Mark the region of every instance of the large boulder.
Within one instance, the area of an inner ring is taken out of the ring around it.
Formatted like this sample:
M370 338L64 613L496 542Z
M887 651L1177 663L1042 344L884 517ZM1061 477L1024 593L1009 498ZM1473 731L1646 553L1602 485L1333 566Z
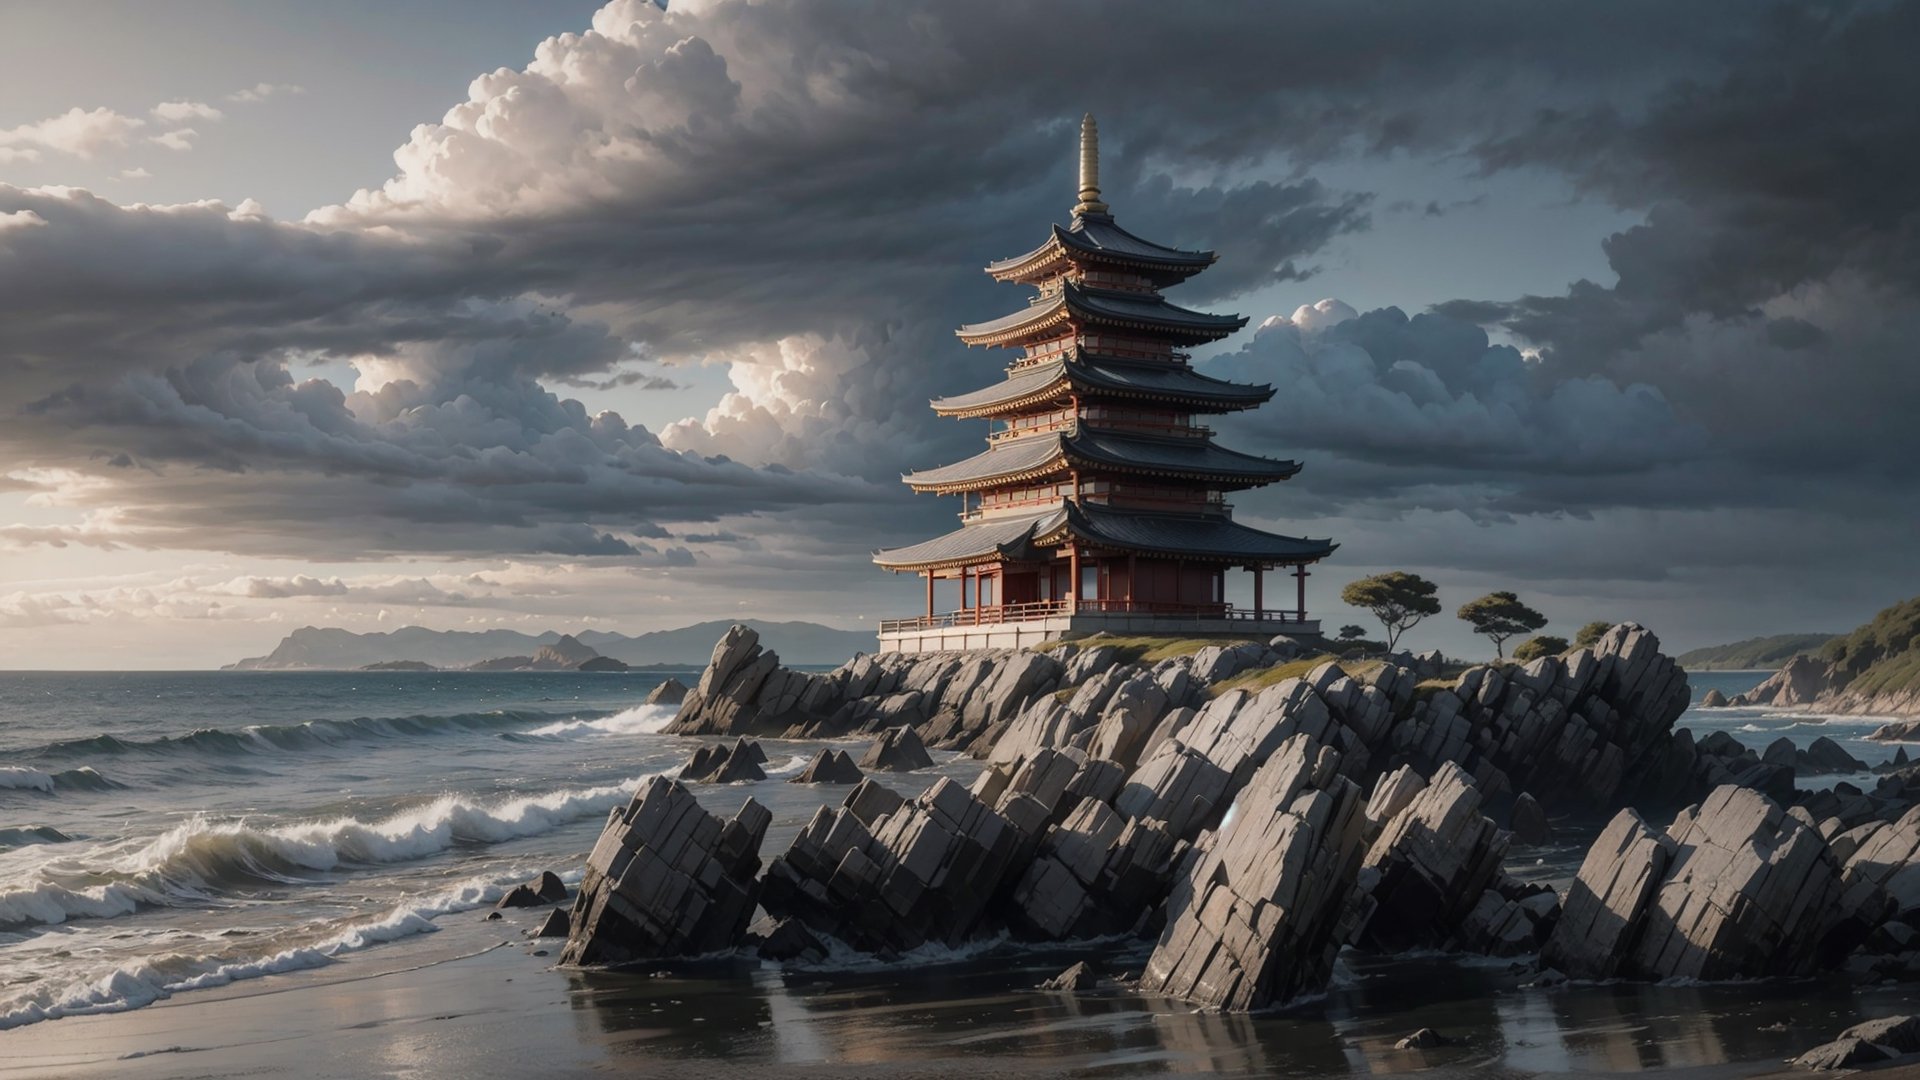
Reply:
M1630 811L1623 811L1593 846L1568 897L1565 912L1543 955L1543 961L1574 977L1690 978L1707 980L1808 974L1820 966L1822 946L1838 920L1841 871L1821 832L1757 792L1728 785L1714 790L1701 804L1683 811L1661 837Z
M1186 875L1177 881L1167 903L1167 923L1141 975L1140 989L1185 999L1201 1006L1238 1011L1260 1008L1324 990L1331 973L1354 884L1365 850L1364 798L1358 786L1339 774L1339 755L1303 733L1292 736L1257 770L1222 827L1209 837Z
M1384 824L1367 853L1363 868L1375 909L1360 943L1385 952L1447 945L1496 880L1508 846L1508 836L1481 812L1481 793L1459 767L1450 762L1442 766L1427 784Z
M674 780L656 776L644 782L628 806L614 810L590 854L570 916L570 929L561 962L572 964L597 964L705 954L731 947L739 940L755 907L760 846L772 814L749 797L732 819L722 820L702 808L690 789Z

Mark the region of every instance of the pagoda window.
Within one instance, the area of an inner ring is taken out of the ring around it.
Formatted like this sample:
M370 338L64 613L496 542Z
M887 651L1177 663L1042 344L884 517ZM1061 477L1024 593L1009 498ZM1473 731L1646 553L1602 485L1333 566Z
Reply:
M995 427L990 437L996 439L1006 438L1055 430L1069 426L1078 418L1072 409L1057 409L1044 412L993 421Z
M1210 429L1194 424L1192 415L1163 409L1117 407L1105 405L1091 405L1082 410L1084 418L1108 427L1182 434L1211 434Z

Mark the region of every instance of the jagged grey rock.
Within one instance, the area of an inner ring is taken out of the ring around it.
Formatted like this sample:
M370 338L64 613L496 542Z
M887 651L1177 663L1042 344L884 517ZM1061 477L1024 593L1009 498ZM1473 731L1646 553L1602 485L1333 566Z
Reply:
M655 776L643 783L628 806L614 810L587 860L585 874L570 913L571 926L561 962L573 964L617 963L635 960L704 954L730 947L738 941L755 906L759 848L772 814L749 797L732 819L723 820L705 811L685 784Z
M1481 792L1456 764L1444 763L1427 784L1386 822L1364 858L1375 912L1365 926L1362 943L1386 951L1443 946L1455 936L1496 879L1507 849L1507 836L1481 812Z
M766 760L764 752L756 742L741 737L731 747L725 744L715 744L702 747L694 753L680 771L678 779L697 782L720 783L759 781L767 779L762 765Z
M824 747L811 759L800 773L790 779L789 783L804 784L858 784L864 777L863 772L849 755L843 751Z
M1167 903L1167 922L1141 977L1141 990L1182 998L1207 1007L1246 1011L1323 989L1339 946L1338 933L1364 853L1365 821L1360 788L1339 774L1339 755L1302 733L1289 738L1255 773L1238 799L1236 813L1198 849L1191 871L1177 881Z
M1550 841L1552 834L1551 825L1544 810L1531 794L1523 792L1517 796L1509 814L1509 824L1515 840L1520 843L1531 845L1545 844Z
M1094 989L1099 981L1099 976L1089 964L1083 961L1074 964L1055 976L1042 982L1038 988L1044 990L1070 992L1080 992Z
M551 910L541 924L528 935L535 938L568 937L571 924L569 910L562 908L556 908Z
M676 678L668 677L651 691L644 700L645 705L679 705L683 703L690 689Z
M1663 836L1653 833L1633 811L1623 811L1593 846L1568 897L1566 911L1543 953L1543 961L1575 977L1604 977L1615 974L1660 979L1677 977L1718 980L1742 977L1805 975L1816 969L1821 944L1840 917L1841 870L1819 831L1755 791L1726 785L1713 791L1700 805L1683 810Z
M886 730L876 740L857 763L858 768L868 771L888 771L903 772L932 767L934 763L918 734L910 727L903 726Z

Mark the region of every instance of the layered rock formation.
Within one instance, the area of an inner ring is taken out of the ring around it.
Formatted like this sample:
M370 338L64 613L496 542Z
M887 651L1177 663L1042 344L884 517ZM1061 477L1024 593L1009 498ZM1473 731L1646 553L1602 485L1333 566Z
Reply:
M720 744L704 746L694 753L678 774L681 780L711 783L729 783L765 780L767 775L762 767L767 759L764 751L757 742L742 737L731 746Z
M1402 664L1370 665L1364 679L1329 661L1291 679L1240 678L1278 664L1298 643L1210 647L1155 664L1131 663L1110 643L1035 652L863 657L828 675L787 672L742 627L728 633L674 726L737 740L703 750L708 770L751 754L742 732L875 734L866 768L924 767L924 740L975 752L987 765L970 787L945 777L911 800L868 778L812 819L758 881L711 824L682 852L700 871L666 901L612 866L620 851L646 848L665 826L636 824L648 802L673 803L687 789L659 780L609 824L577 901L569 957L648 956L730 942L771 957L815 955L829 939L884 956L1001 933L1038 941L1136 934L1156 941L1141 988L1215 1008L1257 1008L1323 989L1338 949L1440 948L1514 957L1542 950L1570 975L1709 978L1808 971L1845 961L1863 971L1892 972L1920 959L1907 921L1920 905L1920 885L1904 876L1920 845L1920 817L1902 816L1920 797L1920 768L1885 774L1870 793L1844 783L1822 793L1793 792L1794 761L1766 760L1722 734L1695 741L1671 726L1689 698L1685 677L1644 629L1627 623L1586 649L1516 667L1478 666L1439 690ZM1661 832L1626 810L1606 828L1567 899L1501 872L1511 836L1497 820L1536 843L1556 817L1612 813L1629 800L1703 799ZM754 891L774 921L747 937L738 897ZM810 783L850 762L842 751L821 751L798 780ZM718 904L732 933L705 920Z
M576 964L599 964L709 953L732 947L740 938L756 904L760 846L772 814L750 798L733 817L724 821L701 808L691 791L676 781L656 776L644 782L628 806L615 810L587 859L585 873L570 913L570 929L561 962Z
M1758 792L1730 786L1716 789L1699 806L1686 809L1664 833L1654 831L1633 811L1622 811L1590 851L1569 894L1564 915L1542 954L1543 961L1574 977L1599 978L1620 975L1658 979L1681 977L1711 980L1811 973L1823 960L1820 950L1835 926L1842 868L1819 830L1801 813L1791 814Z

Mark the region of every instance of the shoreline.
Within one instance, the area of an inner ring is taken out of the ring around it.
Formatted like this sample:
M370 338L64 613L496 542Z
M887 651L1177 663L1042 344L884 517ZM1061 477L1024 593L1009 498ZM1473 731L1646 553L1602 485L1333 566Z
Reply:
M522 909L495 923L464 912L434 933L318 969L186 995L129 1012L80 1016L14 1030L0 1044L0 1076L106 1076L165 1080L209 1076L359 1077L387 1075L580 1077L635 1074L720 1078L749 1072L765 1078L1116 1075L1179 1076L1419 1069L1436 1077L1612 1075L1729 1080L1779 1072L1781 1057L1764 1051L1712 1062L1732 1038L1753 1038L1721 1017L1660 1041L1672 1065L1647 1059L1647 1031L1621 1014L1590 1011L1620 988L1507 991L1456 1003L1439 987L1446 971L1461 979L1488 978L1485 969L1434 956L1401 961L1434 973L1413 991L1421 1000L1351 1004L1350 989L1289 1009L1248 1016L1206 1012L1130 992L1080 997L1033 992L1031 975L1096 948L1016 949L995 958L892 969L779 971L747 962L676 965L663 974L559 968L557 940L519 937L543 909ZM1796 986L1784 981L1646 989L1670 1022L1722 997L1752 999L1754 1020L1792 1013ZM1431 1018L1465 1038L1442 1051L1393 1050L1396 1036ZM1787 1051L1808 1036L1782 1029L1761 1041ZM1466 1029L1462 1016L1506 1013L1493 1030ZM1863 1016L1898 1002L1892 992L1853 1011ZM1382 976L1369 966L1351 980L1362 986ZM1821 1017L1807 1022L1809 1031L1838 1023Z

